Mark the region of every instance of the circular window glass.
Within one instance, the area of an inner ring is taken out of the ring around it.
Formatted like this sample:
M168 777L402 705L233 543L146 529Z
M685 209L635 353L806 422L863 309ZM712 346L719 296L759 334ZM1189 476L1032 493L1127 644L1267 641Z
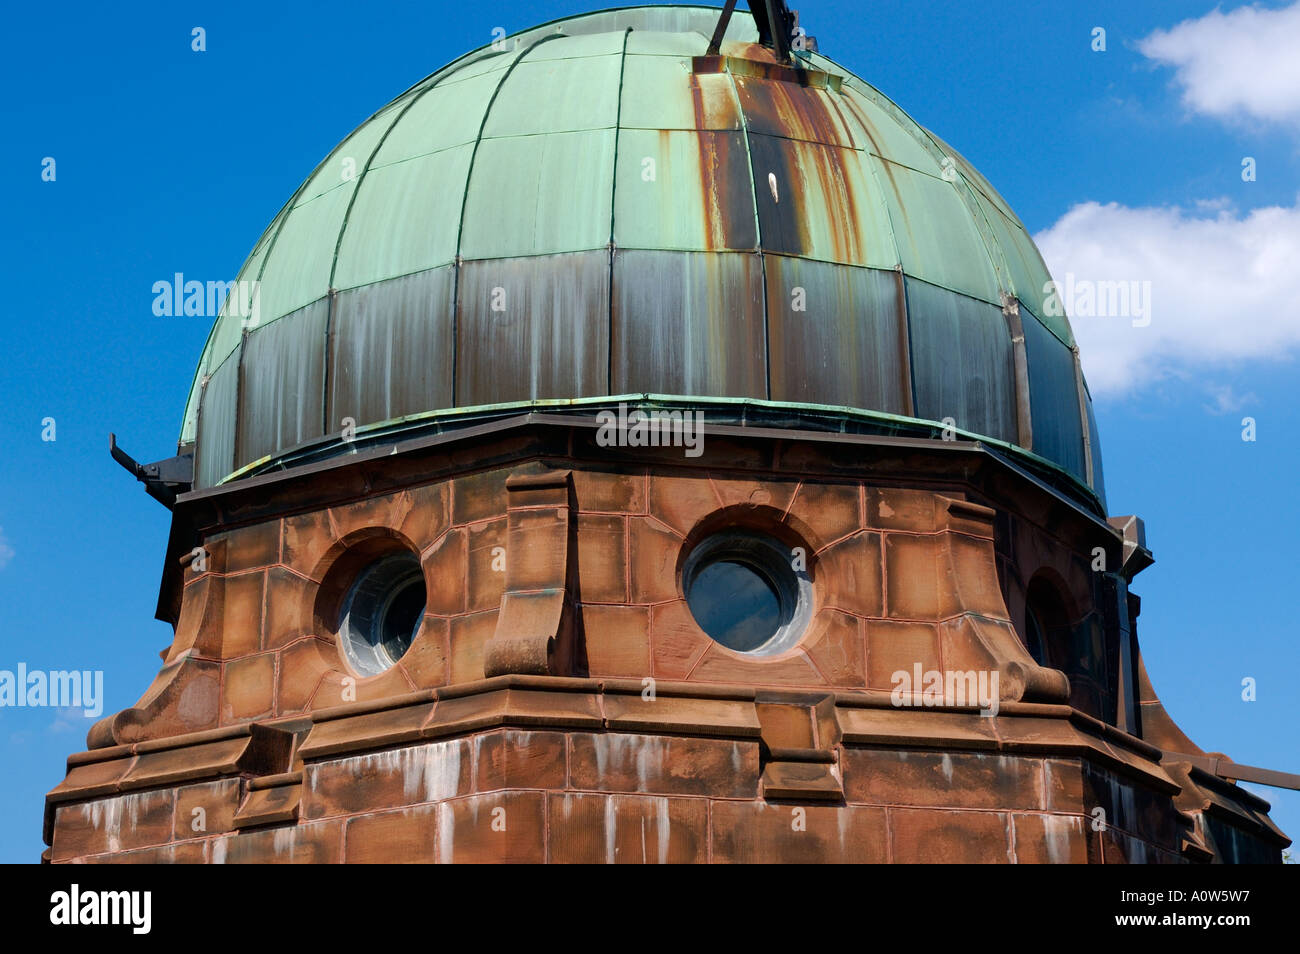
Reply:
M756 655L769 655L784 651L798 641L811 615L811 585L806 570L791 549L772 537L752 532L728 531L708 537L693 549L684 567L684 590L690 610L698 624L711 638L729 649Z
M345 598L341 620L340 635L350 663L361 675L373 675L385 671L400 659L409 648L422 622L426 603L426 592L423 572L417 557L409 552L385 557L371 564L360 573Z

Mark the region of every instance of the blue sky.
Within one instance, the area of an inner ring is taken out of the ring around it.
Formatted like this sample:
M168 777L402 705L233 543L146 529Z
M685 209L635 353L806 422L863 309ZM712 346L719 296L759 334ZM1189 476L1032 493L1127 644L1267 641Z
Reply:
M1200 746L1247 763L1300 772L1300 641L1294 612L1300 417L1295 359L1300 341L1300 103L1300 4L1265 3L1250 11L1173 1L1075 3L804 0L803 22L827 54L872 83L970 159L1001 192L1039 240L1055 277L1151 281L1152 324L1098 318L1073 321L1097 403L1111 513L1142 515L1157 561L1132 587L1144 599L1139 636L1153 680L1171 714ZM7 451L0 482L0 669L103 669L106 713L132 705L154 676L171 628L153 620L168 514L108 458L108 431L142 461L170 455L210 319L154 316L152 284L173 274L230 279L271 217L319 160L361 120L419 78L491 38L494 26L511 31L589 8L583 0L479 4L318 2L17 7L7 13L10 41L0 67L6 98L0 172L6 185L0 255L8 297L0 372L0 436ZM53 710L0 709L0 862L37 859L44 793L63 777L65 755L82 747L90 719ZM1260 788L1285 831L1300 834L1300 794ZM190 51L192 27L207 30L207 52ZM1244 416L1256 419L1257 441L1241 440ZM42 182L42 158L55 158L56 181ZM1257 701L1241 700L1245 677L1257 680ZM56 441L42 441L42 419L55 418ZM1106 51L1093 51L1093 28L1106 28ZM1242 181L1243 158L1255 159L1255 181Z

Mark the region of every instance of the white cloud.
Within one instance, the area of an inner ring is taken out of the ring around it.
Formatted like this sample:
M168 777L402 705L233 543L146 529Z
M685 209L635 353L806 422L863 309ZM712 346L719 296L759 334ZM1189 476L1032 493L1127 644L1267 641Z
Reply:
M48 728L50 732L59 733L85 727L87 717L82 709L73 707L71 708L56 708L54 720Z
M3 532L3 528L0 528L0 569L3 569L10 561L14 555L14 552Z
M1251 359L1286 359L1300 343L1300 197L1294 206L1260 208L1243 215L1227 210L1210 213L1167 207L1133 207L1092 202L1078 204L1035 239L1052 274L1063 287L1105 282L1149 283L1149 318L1087 316L1077 297L1066 296L1065 307L1078 341L1084 370L1093 393L1124 393L1160 377L1229 368ZM1219 407L1230 407L1233 399L1226 394Z
M1204 405L1207 412L1219 416L1237 413L1249 406L1258 403L1258 399L1254 393L1239 394L1231 385L1208 384L1205 388L1207 395L1211 398L1211 402Z
M1168 30L1158 30L1137 44L1141 53L1154 61L1174 68L1176 82L1181 86L1184 104L1195 111L1221 119L1238 120L1246 117L1300 127L1300 19L1300 1L1288 7L1273 10L1254 6L1240 8L1225 14L1219 8L1198 19L1186 20Z

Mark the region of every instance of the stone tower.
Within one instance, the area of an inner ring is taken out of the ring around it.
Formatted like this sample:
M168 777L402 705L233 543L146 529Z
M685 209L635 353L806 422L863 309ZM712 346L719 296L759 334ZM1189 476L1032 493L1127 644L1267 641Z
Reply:
M1107 515L1098 436L1072 333L1024 226L979 172L880 93L796 37L783 3L730 17L703 7L648 7L594 13L533 28L462 57L404 92L349 135L294 193L252 249L199 361L176 457L143 467L113 451L173 513L157 611L176 631L157 677L135 706L98 722L46 803L48 861L1275 861L1288 840L1268 819L1268 805L1230 781L1256 773L1196 747L1167 717L1144 672L1131 579L1151 562L1139 519Z

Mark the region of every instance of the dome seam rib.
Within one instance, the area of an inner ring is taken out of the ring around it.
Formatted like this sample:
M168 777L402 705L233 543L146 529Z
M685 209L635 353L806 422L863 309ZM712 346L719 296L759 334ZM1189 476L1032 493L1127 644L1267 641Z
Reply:
M565 37L563 33L553 33L542 37L531 44L516 56L504 73L485 108L468 162L458 222L455 249L453 260L453 284L451 304L452 328L452 365L451 398L453 407L457 406L457 384L459 341L459 301L461 262L461 250L465 215L475 162L492 109L501 91L517 66L537 47L548 41Z
M391 133L408 112L427 94L437 88L444 79L457 71L450 71L438 75L422 89L412 95L409 101L400 110L376 143L359 175L354 189L344 213L336 240L326 292L333 292L340 249L348 227L351 213L375 158Z
M844 80L850 88L861 87L860 92L888 113L897 113L893 117L900 127L910 135L917 144L943 167L942 158L950 158L935 140L933 136L908 113L885 95L828 57L817 55L845 75ZM989 243L998 244L992 235L985 233L992 230L980 211L979 218L984 219L984 229L980 229L976 216L979 204L969 192L974 190L960 170L956 170L966 191L957 190L960 199L976 230L1001 294L1014 289L999 245L995 254ZM886 162L892 161L887 157L879 157Z
M763 243L761 220L758 211L758 195L753 166L753 158L747 117L736 84L734 74L727 68L726 74L741 126L742 139L745 145L746 169L750 181L755 229L755 250L759 257L764 346L764 398L771 401L771 362L769 300L766 276L766 256ZM697 130L698 136L705 130Z
M259 286L279 238L299 198L321 169L326 166L358 131L377 119L383 112L405 96L411 96L411 102L399 110L383 139L409 107L421 96L447 76L452 75L474 62L479 62L481 58L470 59L472 53L427 76L409 88L389 103L374 112L331 150L301 183L264 231L250 255L255 253L270 232L265 252L259 265L255 282ZM246 335L241 333L233 353L238 363L236 381L234 437L230 467L238 468L239 417L242 398L242 360ZM196 410L195 444L198 452L198 419L201 415L206 388L201 388L199 396L199 404ZM200 366L206 357L209 343L214 339L221 319L220 315L213 327L205 344ZM349 213L362 183L359 179L347 209ZM335 258L332 262L329 286L332 287L338 249L336 243ZM323 376L327 374L329 356L326 352ZM322 414L323 419L327 409L323 405ZM332 301L328 313L332 316ZM414 94L423 84L425 88ZM182 423L182 437L185 430ZM328 331L326 339L328 349Z
M851 122L857 126L862 135L863 145L858 151L877 192L877 196L889 226L889 234L893 249L899 299L897 308L903 324L902 332L903 344L906 350L907 396L910 407L904 409L916 417L919 412L919 403L913 359L914 351L911 327L911 313L907 291L906 274L903 268L896 225L873 159L874 154L866 146L875 143L855 104L844 110L848 115L846 126Z
M633 28L629 26L625 31L622 49L614 128L614 148L612 170L612 175L609 244L609 269L607 287L608 320L607 325L606 358L606 394L612 394L614 318L614 296L616 247L615 240L619 142L621 137L621 113L628 44Z
M359 197L368 173L375 158L396 126L425 95L437 88L443 79L454 74L457 70L441 72L421 89L411 95L408 102L402 107L378 139L358 177L342 217L334 248L326 291L328 300L326 310L323 349L321 408L322 434L330 434L330 389L331 381L330 368L331 338L335 318L337 295L335 288L335 279L340 251L349 223L351 213Z

